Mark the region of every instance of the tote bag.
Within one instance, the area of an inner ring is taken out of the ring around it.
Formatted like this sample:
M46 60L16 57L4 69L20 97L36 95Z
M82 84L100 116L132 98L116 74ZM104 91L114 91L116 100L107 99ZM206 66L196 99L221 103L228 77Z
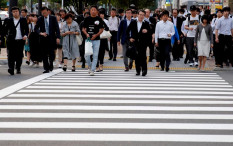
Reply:
M101 39L107 39L111 37L112 36L110 32L111 31L105 31L105 30L101 33L100 38Z
M93 55L93 45L89 37L87 40L86 38L85 45L85 56Z

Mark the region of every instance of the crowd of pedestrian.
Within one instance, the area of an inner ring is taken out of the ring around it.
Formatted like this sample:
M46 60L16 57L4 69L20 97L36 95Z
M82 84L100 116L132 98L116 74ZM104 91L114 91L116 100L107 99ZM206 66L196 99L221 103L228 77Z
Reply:
M5 37L7 46L9 74L14 75L15 68L17 74L21 74L21 67L24 55L27 56L26 64L33 66L39 67L39 63L43 61L44 73L53 72L55 59L58 55L58 67L67 72L68 65L68 60L72 60L72 72L76 71L76 66L77 58L82 64L82 68L85 68L85 62L88 66L88 72L92 77L95 72L99 72L103 71L104 65L104 57L107 50L109 57L109 61L117 61L118 51L118 47L122 45L122 56L126 72L132 69L134 59L136 67L136 75L147 76L147 49L149 49L149 62L156 60L156 68L161 67L161 71L168 72L171 61L178 61L185 56L184 60L184 64L188 63L190 67L197 67L199 71L205 71L206 62L210 55L215 57L215 61L216 67L223 68L223 65L229 66L233 66L233 21L229 7L224 7L222 10L218 9L215 14L210 14L210 9L203 9L202 5L199 7L193 5L188 9L184 7L170 11L158 9L152 12L150 9L138 10L133 6L125 10L112 8L109 16L104 8L99 8L96 6L92 6L83 9L83 13L77 16L72 10L68 12L63 9L56 13L46 7L41 8L42 17L35 14L29 14L25 8L21 10L17 7L14 7L10 10L14 17L5 19L3 24L0 22L0 43L3 43Z

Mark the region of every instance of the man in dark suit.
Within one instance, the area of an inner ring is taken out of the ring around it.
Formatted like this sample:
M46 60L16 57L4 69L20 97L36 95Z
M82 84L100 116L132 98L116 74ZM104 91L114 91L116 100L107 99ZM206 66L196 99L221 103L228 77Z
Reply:
M139 76L142 69L142 76L146 76L147 74L147 58L146 53L147 47L152 39L151 33L150 30L151 30L148 22L144 20L144 17L146 13L144 10L139 10L138 13L138 18L134 21L132 21L127 29L127 35L130 41L130 42L134 42L136 47L136 57L135 61L136 65L136 75Z
M0 50L1 48L3 35L2 37L2 21L0 17Z
M127 43L128 39L127 38L126 31L128 27L133 20L132 19L132 11L131 9L127 9L125 12L126 14L126 18L121 21L118 29L117 38L118 45L119 47L121 42L123 49L123 54L125 69L126 72L130 70L128 69L132 69L133 60L131 58L130 60L130 64L128 64L128 60L130 59L126 56L127 48Z
M178 11L177 9L173 9L172 12L173 17L172 15L172 21L173 23L176 27L178 31L179 35L181 38L182 40L183 36L181 29L183 21L179 16L178 18ZM182 48L183 50L182 45L178 44L178 42L176 39L172 50L173 60L174 61L180 61L180 54Z
M150 42L149 47L150 51L149 62L153 62L152 61L155 57L154 40L154 36L156 24L156 21L154 17L150 16L151 12L151 10L149 9L145 9L146 14L144 20L148 22L149 22L149 23L151 30L151 35L153 36L153 40Z
M20 15L20 11L18 7L12 7L11 11L13 15L13 18L9 18L5 19L4 24L3 32L3 36L6 36L7 38L7 44L8 60L8 64L9 68L8 70L9 74L14 75L15 64L16 62L16 66L17 74L21 74L21 68L23 55L23 51L25 43L25 41L27 38L29 31L27 21L25 18L21 18Z
M39 18L35 27L35 31L40 35L40 48L43 49L43 62L44 70L46 70L42 73L49 73L49 71L53 71L53 62L55 58L55 51L53 51L57 48L57 44L60 44L60 32L58 23L56 17L48 14L48 9L47 7L43 7L41 10L42 16Z

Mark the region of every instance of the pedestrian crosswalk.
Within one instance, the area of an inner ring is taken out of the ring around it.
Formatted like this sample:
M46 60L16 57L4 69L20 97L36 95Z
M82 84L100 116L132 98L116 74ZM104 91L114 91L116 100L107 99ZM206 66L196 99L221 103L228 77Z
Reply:
M161 142L169 143L173 146L205 144L218 145L233 144L233 87L229 84L217 74L209 72L204 73L194 72L169 72L149 71L147 77L135 76L134 71L126 72L119 70L105 70L104 72L96 73L95 76L89 76L86 70L79 70L76 72L65 72L57 71L56 73L35 79L30 83L23 83L24 85L11 93L4 93L5 97L0 100L0 145L7 146L8 142L19 142L24 146L26 145L28 141L34 142L38 145L50 145L41 142L57 142L56 146L65 145L61 142L67 142L67 146L77 143L80 145L98 145L95 142L103 142L99 145L112 145L113 141L117 145L136 145L143 145L147 146L149 141L153 146Z

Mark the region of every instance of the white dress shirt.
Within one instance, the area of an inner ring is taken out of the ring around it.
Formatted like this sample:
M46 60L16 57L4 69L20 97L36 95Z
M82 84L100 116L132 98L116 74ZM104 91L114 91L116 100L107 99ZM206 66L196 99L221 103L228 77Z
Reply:
M165 23L162 19L162 21L158 22L156 26L155 33L155 43L158 43L158 39L171 39L171 38L175 33L174 24L171 22L167 20ZM169 37L168 34L172 35Z
M175 26L177 26L177 17L175 18L174 16L173 18L173 22Z
M16 35L15 40L19 40L23 39L22 36L20 27L20 23L19 23L16 29ZM13 18L14 22L15 27L16 26L20 19L21 18L17 19Z
M109 20L109 30L112 31L118 31L119 23L120 23L120 19L119 18L115 16L116 17L110 17Z
M219 30L220 31L219 34L226 35L232 35L231 32L231 31L233 28L233 22L231 18L225 18L224 16L222 17L218 20L218 22L216 26L216 30Z
M142 26L142 24L143 20L142 22L138 21L138 18L137 21L137 28L139 33Z
M221 18L214 18L211 23L212 31L213 29L213 34L215 34L215 30L217 23L217 21ZM220 32L221 31L217 32L220 33Z

